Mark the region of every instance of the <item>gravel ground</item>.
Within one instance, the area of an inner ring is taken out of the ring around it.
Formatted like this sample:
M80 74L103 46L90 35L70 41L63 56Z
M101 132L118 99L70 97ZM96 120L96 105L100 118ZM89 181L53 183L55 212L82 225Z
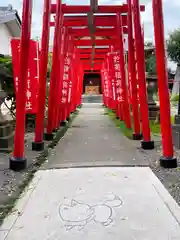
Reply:
M178 163L178 167L175 169L165 169L159 166L159 157L163 155L162 153L161 136L159 135L155 135L151 137L154 141L156 146L154 150L148 151L147 150L143 150L139 147L140 145L139 141L136 141L138 142L132 140L131 143L136 146L139 150L144 156L144 158L148 159L150 167L154 173L159 179L172 196L180 206L180 149L175 149L175 156L177 157Z
M29 126L25 135L25 155L27 159L27 168L20 172L14 172L9 169L9 154L0 153L0 225L6 215L12 208L16 199L18 198L20 194L31 179L33 175L39 168L43 161L48 161L47 156L51 153L53 148L64 134L71 123L77 114L76 112L72 114L70 122L65 126L61 127L57 132L55 138L49 142L45 141L45 150L40 152L32 151L32 142L34 139L34 130Z
M159 142L157 143L156 141L156 149L152 151L148 151L146 152L143 150L139 150L148 158L150 165L150 166L155 175L156 175L166 188L179 205L180 203L180 150L175 150L175 155L177 156L178 162L178 167L175 169L165 169L159 166L159 159L162 154L162 147L161 147Z
M25 155L27 158L27 162L28 168L23 171L19 172L15 172L9 169L9 154L0 153L0 224L2 220L2 219L13 205L15 200L19 195L28 181L29 181L32 175L30 174L37 169L36 168L38 167L36 163L38 158L42 152L36 152L31 150L32 143L34 134L28 132L25 136ZM49 143L45 143L46 145Z

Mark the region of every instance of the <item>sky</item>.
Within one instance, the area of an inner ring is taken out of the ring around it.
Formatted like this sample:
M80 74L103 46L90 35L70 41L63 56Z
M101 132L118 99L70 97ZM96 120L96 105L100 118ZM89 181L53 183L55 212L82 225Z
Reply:
M179 16L180 8L180 0L163 0L164 22L165 34L165 38L167 39L170 32L174 30L175 29L180 28L180 20ZM141 15L143 23L144 23L145 41L153 41L154 43L154 36L153 38L154 32L153 24L152 11L152 0L140 0L140 3L145 5L146 9L145 13ZM33 0L33 8L32 31L32 37L34 38L38 37L39 39L41 36L42 24L43 0ZM8 4L12 4L14 9L18 10L20 17L22 14L22 0L1 0L0 3L1 6L7 6ZM98 0L99 5L116 5L121 4L126 2L126 0ZM64 0L63 3L74 5L77 5L77 1L79 6L80 5L82 5L89 4L90 0ZM51 0L54 4L57 0ZM52 40L53 33L52 31L51 34L51 38Z

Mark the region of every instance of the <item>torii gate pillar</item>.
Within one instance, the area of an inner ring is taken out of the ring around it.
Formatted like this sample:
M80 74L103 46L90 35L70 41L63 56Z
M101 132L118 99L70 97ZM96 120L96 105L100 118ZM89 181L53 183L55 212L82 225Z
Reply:
M30 41L31 26L32 14L32 0L24 0L23 3L22 27L22 30L20 44L20 60L19 67L20 65L19 84L19 88L18 92L21 94L17 94L16 101L16 125L14 141L14 150L13 155L10 159L10 169L15 170L13 171L18 171L26 168L26 159L24 155L24 141L25 125L25 121L26 99L27 84L28 70L28 60Z
M40 63L40 72L39 81L38 102L38 111L36 115L36 119L35 136L34 142L32 144L32 150L40 151L44 149L44 140L43 142L44 136L44 118L45 112L46 92L46 81L47 75L48 55L49 42L50 26L50 20L51 0L45 0L44 3L43 25L42 36L41 44Z
M146 84L145 67L144 46L144 41L142 33L142 29L141 24L140 17L139 0L133 0L133 10L134 22L135 42L136 56L137 64L138 82L139 88L138 88L140 103L140 113L142 121L142 128L143 140L141 143L142 148L145 149L154 149L154 141L151 141L151 137L149 120L148 111L147 95Z
M167 66L165 53L164 36L163 12L162 7L162 0L153 0L153 13L154 27L155 39L156 51L157 67L158 81L158 85L160 105L160 115L161 127L162 139L163 151L163 155L160 159L160 165L165 168L176 168L177 166L177 160L174 156L173 144L172 139L172 134L170 114L170 104L168 87Z
M53 51L52 60L52 64L51 77L49 94L48 111L47 131L45 135L46 140L52 140L53 138L54 123L55 119L56 103L56 97L54 93L56 93L57 85L57 80L59 80L59 68L60 60L59 62L60 46L60 38L61 40L60 32L61 14L62 14L61 11L62 5L61 0L59 0L57 1L56 10L56 22L54 36Z
M136 77L135 60L134 43L132 27L132 5L131 0L128 0L128 50L128 71L129 83L131 87L132 91L132 108L134 123L134 128L133 139L136 140L140 140L142 139L142 135L140 131L140 127L139 112L138 108L137 91L137 81Z

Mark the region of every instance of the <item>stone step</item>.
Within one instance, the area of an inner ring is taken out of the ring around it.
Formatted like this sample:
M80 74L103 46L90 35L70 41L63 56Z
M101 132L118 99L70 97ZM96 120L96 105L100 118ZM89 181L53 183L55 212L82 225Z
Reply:
M10 148L0 148L0 153L11 153L13 151L13 147L8 147Z
M102 101L102 95L83 95L82 98L82 102L85 103L101 103Z
M11 134L13 130L13 126L10 124L8 123L4 125L0 125L0 138L3 137L7 136Z

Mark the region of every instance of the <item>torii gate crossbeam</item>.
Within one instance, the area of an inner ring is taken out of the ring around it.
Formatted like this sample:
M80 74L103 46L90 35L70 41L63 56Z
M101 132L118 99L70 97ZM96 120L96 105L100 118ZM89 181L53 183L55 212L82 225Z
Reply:
M78 6L74 5L69 6L65 4L63 4L62 7L62 12L65 14L73 14L84 13L86 14L91 11L91 7L86 5L82 6L84 5ZM106 14L113 13L127 13L128 9L128 8L127 4L124 4L120 6L108 5L110 6L98 6L98 13L108 13ZM51 7L51 13L56 13L56 4L52 4ZM145 11L145 6L143 5L139 7L141 11Z

